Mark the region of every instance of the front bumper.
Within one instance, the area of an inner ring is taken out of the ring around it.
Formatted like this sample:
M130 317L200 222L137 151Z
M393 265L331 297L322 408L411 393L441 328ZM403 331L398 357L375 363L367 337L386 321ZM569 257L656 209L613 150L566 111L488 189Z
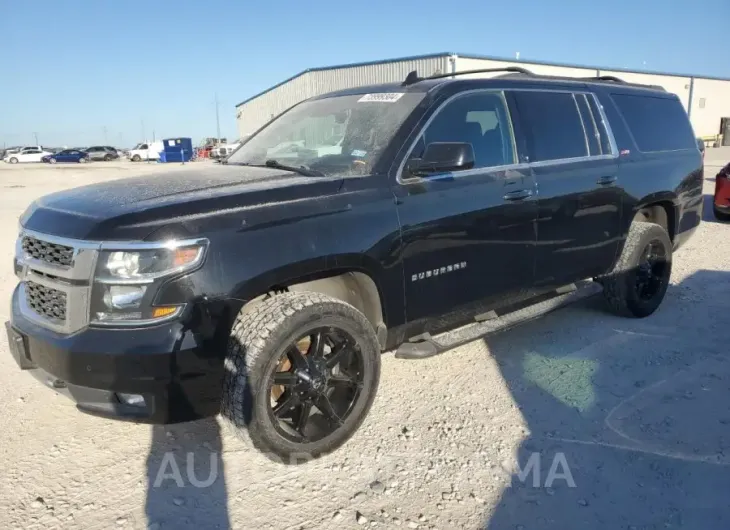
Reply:
M20 368L26 370L55 390L73 399L79 410L92 414L147 423L175 423L194 420L215 415L219 412L223 378L223 361L219 351L204 343L178 320L153 327L118 329L89 327L69 335L60 334L38 325L21 314L17 287L13 294L11 319L6 325L11 352ZM145 403L141 406L126 404L119 398L118 393L142 395Z

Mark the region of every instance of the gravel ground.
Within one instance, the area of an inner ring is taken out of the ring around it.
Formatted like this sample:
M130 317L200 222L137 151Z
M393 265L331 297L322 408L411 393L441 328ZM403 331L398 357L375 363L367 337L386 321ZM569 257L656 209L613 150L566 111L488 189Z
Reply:
M730 365L727 354L730 332L726 319L730 287L730 225L716 223L706 208L705 221L693 239L676 254L671 288L659 312L646 320L621 319L604 312L600 298L589 299L502 334L482 339L425 361L401 361L385 354L379 394L367 421L351 441L332 455L298 466L281 466L242 446L213 420L169 427L154 427L104 420L78 413L70 402L19 371L8 353L4 335L0 341L0 528L151 528L392 528L585 529L729 528L730 512L726 494L730 486ZM33 198L57 189L160 170L160 166L119 162L81 167L0 167L0 248L6 249L0 267L0 300L8 300L15 282L10 265L18 217ZM705 186L706 200L712 194L715 172L728 151L709 150ZM0 304L0 319L7 320L8 303ZM196 164L167 167L186 172Z

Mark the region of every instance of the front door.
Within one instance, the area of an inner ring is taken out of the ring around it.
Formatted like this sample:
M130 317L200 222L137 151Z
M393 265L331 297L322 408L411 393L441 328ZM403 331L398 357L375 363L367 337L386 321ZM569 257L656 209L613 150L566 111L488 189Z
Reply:
M430 142L467 142L473 145L475 156L475 168L424 177L411 177L404 168L394 188L402 232L402 252L405 283L406 317L409 322L441 316L453 310L532 286L536 235L534 226L537 210L534 194L534 179L528 166L517 164L513 128L502 92L484 90L457 95L446 102L431 117L406 159L419 158Z
M527 149L538 190L536 273L535 281L539 285L557 285L595 276L605 272L614 261L620 241L620 222L622 195L618 180L617 152L609 136L601 111L593 94L567 91L525 91L508 92L508 96L516 105L523 129L526 133Z

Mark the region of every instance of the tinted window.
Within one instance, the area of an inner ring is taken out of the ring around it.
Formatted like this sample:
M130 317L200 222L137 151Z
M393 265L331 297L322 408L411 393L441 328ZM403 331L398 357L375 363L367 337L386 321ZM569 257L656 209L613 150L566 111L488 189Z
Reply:
M696 141L688 117L681 104L677 99L619 94L611 95L623 116L640 150L646 152L688 149L696 149Z
M144 144L140 145L139 149L148 149L148 145L147 144Z
M526 133L530 155L530 161L535 162L580 157L588 155L587 143L578 109L572 94L566 93L534 91L519 91L514 93L517 104Z
M437 142L463 142L472 144L475 155L475 167L492 167L514 163L514 152L510 125L504 100L501 94L480 93L458 97L439 110L424 133L424 142L419 144L412 155L420 156L426 144Z

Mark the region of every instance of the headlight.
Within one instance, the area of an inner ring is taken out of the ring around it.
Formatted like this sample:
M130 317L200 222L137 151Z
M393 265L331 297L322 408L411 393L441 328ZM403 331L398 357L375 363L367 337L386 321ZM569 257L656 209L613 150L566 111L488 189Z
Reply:
M155 248L114 250L114 249L102 250L99 258L91 302L92 313L91 318L94 323L112 325L116 324L139 325L150 324L176 317L182 312L184 305L166 306L153 306L153 302L159 286L169 277L191 271L202 263L207 246L207 241L201 240L191 244L187 242L182 244L174 243Z
M147 281L177 273L195 267L202 259L205 247L201 245L192 245L192 246L133 251L107 251L102 254L103 269L98 272L102 281L119 279L127 281Z

